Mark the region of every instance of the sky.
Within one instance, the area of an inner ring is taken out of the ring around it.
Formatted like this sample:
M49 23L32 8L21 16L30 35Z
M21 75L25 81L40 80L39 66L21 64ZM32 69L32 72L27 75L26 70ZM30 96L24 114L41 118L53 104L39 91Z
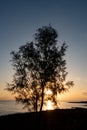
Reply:
M65 41L68 46L67 52L65 57L67 62L67 69L68 73L67 80L73 80L74 82L74 87L70 88L69 92L59 95L59 99L62 100L72 101L77 100L87 100L87 1L85 0L0 0L0 98L1 100L6 99L15 99L13 98L15 97L5 90L6 86L7 83L11 83L13 77L12 77L14 73L10 60L11 60L10 53L10 52L14 50L17 51L20 46L26 44L27 41L31 41L33 40L33 36L38 28L43 26L47 26L51 23L51 26L57 30L58 34L58 44L61 44Z

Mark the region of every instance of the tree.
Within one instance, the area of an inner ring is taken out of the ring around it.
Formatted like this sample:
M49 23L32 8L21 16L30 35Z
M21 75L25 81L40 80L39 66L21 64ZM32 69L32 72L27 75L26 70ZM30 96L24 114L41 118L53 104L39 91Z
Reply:
M50 25L48 26L43 26L43 27L38 29L35 34L34 37L34 41L32 42L27 42L25 45L21 46L17 52L13 51L11 52L12 58L11 63L12 61L12 66L13 66L15 70L15 74L14 74L12 83L10 84L8 84L7 89L17 95L15 97L17 101L22 103L25 104L26 107L28 107L28 110L41 111L43 110L43 106L46 105L47 101L50 100L53 104L57 106L57 96L58 92L59 94L64 92L68 90L72 85L73 87L73 81L70 81L66 82L66 77L68 73L66 71L66 61L64 58L67 47L68 46L64 43L60 46L62 47L58 47L57 43L57 39L58 35L56 30ZM47 94L48 89L49 90L52 92L49 94Z

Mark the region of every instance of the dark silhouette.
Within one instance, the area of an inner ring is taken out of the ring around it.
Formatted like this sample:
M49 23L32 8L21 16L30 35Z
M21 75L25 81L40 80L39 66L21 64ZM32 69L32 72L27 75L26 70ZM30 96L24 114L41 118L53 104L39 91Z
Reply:
M73 81L70 81L66 82L66 77L68 73L66 71L66 61L64 58L67 47L68 46L64 43L60 46L62 47L58 47L57 42L57 38L58 36L56 30L50 25L48 26L43 26L43 27L38 29L35 34L34 37L34 41L32 42L28 42L24 45L20 47L18 52L13 51L12 53L11 51L12 59L11 61L16 73L14 74L12 83L7 85L7 90L12 91L15 95L16 93L16 99L18 102L22 102L26 106L28 107L29 111L42 111L44 104L45 106L48 100L49 100L54 103L54 107L57 106L57 96L58 92L59 94L66 91L72 86L73 86ZM48 89L49 90L51 91L51 94L47 94Z
M33 112L29 113L13 114L5 116L1 116L0 119L0 126L1 130L87 130L87 109L75 108L77 109L61 109L57 110L45 111L41 112L42 118L41 116L41 120L40 123L42 124L38 124L39 122L35 118L39 116L40 112L37 113Z

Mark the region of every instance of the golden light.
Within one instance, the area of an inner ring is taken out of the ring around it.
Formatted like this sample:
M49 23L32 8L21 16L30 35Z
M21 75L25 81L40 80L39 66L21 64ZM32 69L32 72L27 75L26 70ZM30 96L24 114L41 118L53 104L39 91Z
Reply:
M51 95L52 93L53 92L49 89L47 90L46 90L45 94L47 95Z
M50 89L46 89L45 92L46 96L45 94L46 98L47 102L46 100L45 110L53 110L54 109L53 104L51 101L52 100L49 100L48 96L49 98L52 94L52 91Z
M52 102L49 100L48 99L46 109L49 110L53 110Z

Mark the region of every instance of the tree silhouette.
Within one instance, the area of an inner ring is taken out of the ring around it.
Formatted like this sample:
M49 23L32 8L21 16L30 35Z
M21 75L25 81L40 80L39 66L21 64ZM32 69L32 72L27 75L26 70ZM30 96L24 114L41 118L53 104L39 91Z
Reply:
M68 73L66 71L66 61L64 58L67 47L67 46L64 42L59 48L57 44L57 39L58 35L56 30L50 25L48 26L43 26L37 30L34 36L34 41L32 42L28 42L24 45L20 47L19 48L18 52L13 51L11 52L12 58L11 63L12 61L12 66L13 66L15 70L15 74L14 74L12 83L7 85L7 90L12 92L17 95L15 97L17 101L23 103L28 109L30 111L34 110L35 111L41 111L43 110L43 106L46 105L47 101L50 100L53 104L57 106L57 96L58 92L59 94L64 92L68 90L72 85L73 87L73 81L70 81L66 82L66 77ZM49 94L47 94L48 89L49 90L52 92Z

